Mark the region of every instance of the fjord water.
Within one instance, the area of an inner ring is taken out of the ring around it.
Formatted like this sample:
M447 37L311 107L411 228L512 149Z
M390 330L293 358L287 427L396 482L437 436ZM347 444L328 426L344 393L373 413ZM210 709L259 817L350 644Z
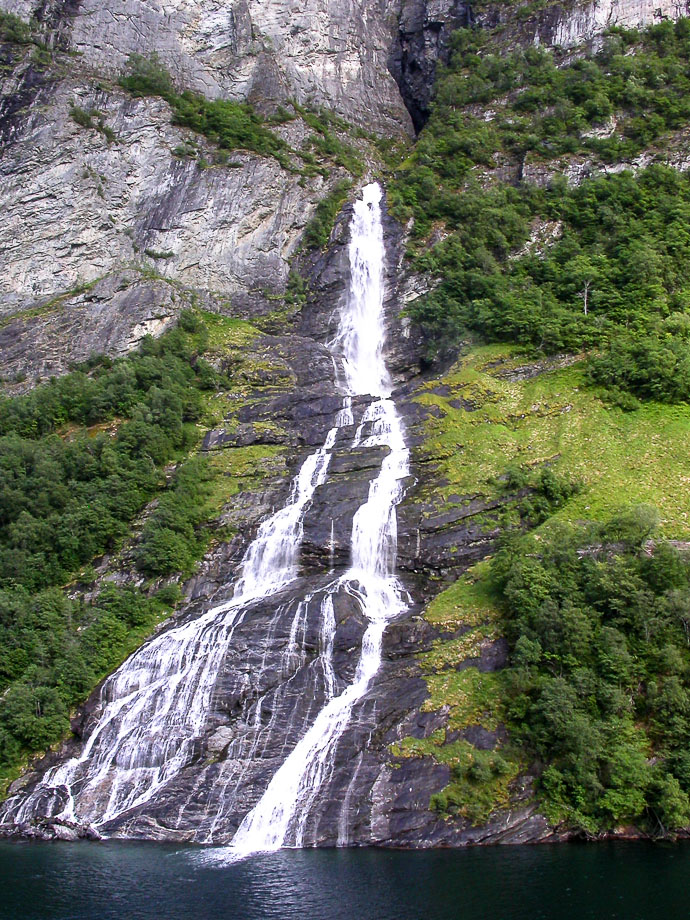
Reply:
M193 851L152 844L110 842L102 844L18 844L0 841L0 919L5 920L287 920L519 920L680 920L688 915L687 881L690 876L690 845L661 846L632 843L488 848L407 852L366 849L282 850L221 867L198 861Z
M146 810L171 791L171 785L197 754L223 662L236 630L257 604L292 586L292 600L279 604L267 635L257 632L252 641L263 649L271 640L272 623L288 615L292 623L280 670L288 675L295 660L304 664L308 657L304 646L307 618L316 616L319 630L318 655L310 665L320 708L311 715L290 747L281 739L284 758L242 820L231 842L231 858L288 846L299 847L316 842L305 836L309 818L321 809L319 797L334 768L336 749L350 722L354 707L363 699L381 666L383 637L387 624L406 609L408 597L396 575L397 547L396 511L410 467L403 426L391 396L392 384L385 362L384 270L385 250L381 218L382 187L372 182L354 205L349 247L350 291L341 309L339 327L331 348L338 370L343 403L322 446L306 457L294 480L287 503L262 524L246 553L230 600L198 617L162 632L136 652L103 685L98 716L79 755L51 769L30 795L12 797L0 810L2 820L20 823L45 816L96 827L103 836L142 837L135 821L141 817L147 837ZM314 593L302 590L299 560L304 518L316 490L326 482L332 453L339 437L343 448L384 450L385 455L352 522L349 567ZM272 717L264 727L261 698L243 719L250 728L244 739L235 740L210 781L202 778L189 791L172 793L179 816L206 796L191 836L197 842L226 844L234 815L242 816L249 806L243 794L246 766L280 728ZM360 609L365 625L359 655L350 684L337 679L332 659L336 626L333 598L346 594ZM348 789L339 820L338 844L348 844ZM359 423L355 426L352 397L359 397ZM357 759L353 756L352 781L356 778Z

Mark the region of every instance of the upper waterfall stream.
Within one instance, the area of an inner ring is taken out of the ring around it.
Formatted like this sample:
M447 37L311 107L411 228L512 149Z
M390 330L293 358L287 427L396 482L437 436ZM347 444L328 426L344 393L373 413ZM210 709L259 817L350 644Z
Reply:
M277 629L278 616L290 616L289 638L282 653L281 670L289 677L299 664L308 667L320 706L302 726L289 720L282 743L284 756L255 804L246 814L229 845L231 857L305 843L305 829L322 787L333 771L335 753L355 707L364 697L381 666L383 633L389 621L407 608L407 595L396 576L397 542L396 510L410 462L402 424L391 396L392 384L384 360L384 242L381 218L382 189L375 183L366 186L354 207L349 248L350 287L331 349L342 370L343 406L323 444L303 461L286 504L263 523L245 554L232 598L202 615L160 633L136 652L103 684L97 719L80 754L51 769L28 795L9 798L0 812L0 820L20 823L42 815L92 825L107 835L111 824L119 820L118 835L126 837L128 816L167 793L171 785L197 754L223 664L238 627L258 604L278 595L297 579L304 520L316 490L326 482L334 446L354 424L352 397L371 397L349 442L350 449L388 449L352 522L350 564L341 576L333 576L317 593L305 591L296 602L281 603L268 629ZM247 709L245 738L233 742L232 756L218 766L211 791L199 782L186 793L178 818L204 798L193 840L215 842L219 823L232 811L241 813L246 766L262 755L276 726L277 701L285 703L286 691L278 689L269 721L261 699ZM351 683L343 683L334 670L335 598L346 594L359 608L365 624L359 657ZM316 617L318 656L311 664L305 650L307 626ZM250 696L257 677L245 673L237 677L236 687ZM338 843L347 843L347 811L339 819ZM362 759L353 758L348 798Z

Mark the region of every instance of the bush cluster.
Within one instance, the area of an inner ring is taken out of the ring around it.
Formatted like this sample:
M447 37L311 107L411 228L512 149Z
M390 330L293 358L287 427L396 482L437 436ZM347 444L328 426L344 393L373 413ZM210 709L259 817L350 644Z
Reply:
M408 313L427 333L432 354L444 351L471 333L489 341L514 342L541 353L602 349L605 357L592 365L591 380L609 386L622 404L633 405L638 397L676 401L690 398L686 372L690 351L686 328L690 314L690 182L687 175L657 164L635 175L628 172L587 180L575 189L556 177L546 188L496 181L485 187L472 178L472 169L496 165L496 155L551 157L582 148L619 157L651 142L639 123L665 112L660 131L686 124L690 115L690 20L664 23L641 34L615 32L600 55L557 68L551 55L536 48L506 57L482 53L480 33L463 30L455 37L456 51L449 70L440 77L434 111L410 160L403 166L390 190L391 205L400 218L415 216L415 267L440 281L430 294L413 302ZM624 130L608 139L594 137L587 129L613 113L624 123ZM500 97L500 115L489 123L466 107L489 104ZM443 227L434 246L427 243L435 227ZM616 144L634 144L622 151ZM565 144L571 135L578 143Z
M151 576L188 571L208 540L199 527L207 510L211 471L203 459L195 457L181 464L169 487L165 488L165 465L186 453L199 437L195 423L202 410L202 392L227 383L201 356L207 342L206 328L192 312L182 312L179 325L157 340L145 337L137 354L115 360L101 357L24 395L0 400L0 780L25 751L33 752L60 738L68 728L68 711L149 632L164 604L175 598L160 593L152 600L134 591L105 588L93 605L67 599L60 588L97 555L111 550L130 533L132 520L153 496L160 495L157 507L144 526L136 563Z
M319 249L324 247L328 242L337 216L347 198L351 185L349 181L344 180L337 183L328 195L318 202L314 215L306 226L303 238L303 245L309 249Z
M150 575L166 575L178 572L189 575L195 561L204 553L209 536L199 528L208 519L208 500L212 478L212 471L204 457L193 457L180 466L171 485L161 496L155 509L145 524L137 550L137 567Z
M30 44L33 40L31 25L23 20L15 14L0 11L0 42L19 44Z
M498 553L492 564L492 584L505 610L512 657L505 675L508 721L513 741L521 745L539 772L539 791L551 816L592 835L632 821L654 834L664 834L690 823L690 560L669 544L655 537L656 517L652 510L643 506L621 514L602 525L553 526L544 534L513 539Z
M145 339L139 354L112 362L103 358L90 371L80 370L40 387L24 397L0 400L0 472L4 486L0 492L0 588L21 585L31 591L66 582L77 568L108 549L128 532L129 522L159 487L161 466L192 445L198 436L194 422L201 413L201 388L217 385L215 372L198 356L203 334L178 328L159 340ZM109 420L117 420L112 430L98 430ZM72 425L74 429L56 433L59 427Z
M32 595L24 589L0 591L0 756L0 787L7 770L21 758L23 752L40 751L64 736L69 729L69 711L86 698L98 681L115 668L154 626L158 618L176 599L176 594L168 589L149 599L135 589L106 586L92 604L71 600L59 589L51 588Z

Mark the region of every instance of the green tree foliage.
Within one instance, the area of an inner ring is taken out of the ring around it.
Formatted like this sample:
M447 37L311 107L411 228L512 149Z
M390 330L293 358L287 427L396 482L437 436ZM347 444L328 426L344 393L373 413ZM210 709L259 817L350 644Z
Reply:
M0 781L25 753L39 751L60 738L69 729L68 712L147 635L163 608L176 600L174 589L164 589L151 600L135 590L106 587L91 605L67 599L61 589L86 562L118 545L130 531L132 520L152 497L160 495L156 508L145 523L136 563L151 576L189 571L209 539L201 526L207 514L211 472L203 458L194 457L182 463L166 488L165 465L185 454L196 443L203 391L228 383L201 357L207 342L207 330L194 313L183 312L178 326L157 340L145 337L138 352L122 359L99 358L20 397L0 398Z
M505 674L511 735L533 759L541 775L538 789L551 816L591 834L633 821L654 833L666 833L690 823L690 763L686 753L690 746L690 560L667 543L652 541L656 520L653 510L643 507L622 514L603 525L554 526L544 534L512 539L497 555L492 564L493 585L504 606L511 649L510 666Z
M392 186L389 199L399 217L415 216L414 266L439 281L431 293L414 301L408 311L427 333L432 351L440 352L472 333L490 341L511 341L540 352L602 350L591 370L591 381L608 388L622 404L633 408L638 397L674 402L690 398L687 367L690 362L690 235L690 181L686 175L657 164L635 175L626 172L588 180L575 189L556 177L547 188L494 181L485 187L473 177L477 168L496 167L503 157L516 164L551 160L565 154L585 152L607 160L633 155L665 131L686 125L690 117L690 20L662 24L643 33L613 32L600 54L559 67L550 53L534 48L503 57L489 52L481 33L462 29L455 37L455 52L449 68L440 76L432 117ZM618 128L607 138L592 130L616 114ZM471 106L495 106L489 122ZM427 242L436 224L445 229L433 246Z
M346 199L351 186L349 181L339 181L327 196L319 201L314 215L306 227L303 240L306 247L312 249L320 249L328 243L336 218Z
M28 44L33 41L31 25L23 20L15 14L0 11L0 42L19 44Z
M0 587L23 586L32 591L67 581L78 567L107 550L127 533L130 520L159 487L161 466L192 445L198 436L194 422L201 412L201 388L217 385L213 370L198 356L206 338L204 328L184 329L195 319L183 316L183 325L157 341L146 338L139 354L112 362L103 358L89 370L80 370L40 387L24 397L0 400ZM109 420L117 420L113 430L99 430ZM199 474L200 463L189 467Z
M199 94L188 91L178 93L175 89L170 76L155 53L148 57L133 53L129 58L126 73L120 78L120 84L135 96L160 96L169 104L173 113L173 123L186 127L207 137L222 149L236 149L241 148L278 159L283 165L287 165L288 145L265 125L263 118L248 105L220 99L209 100Z
M178 470L171 486L161 497L156 508L144 526L141 540L137 550L137 566L150 575L166 575L175 572L189 573L194 563L204 552L208 540L200 527L208 517L208 499L212 474L205 458L195 457L185 462Z
M364 171L364 165L356 149L338 138L336 131L348 134L352 132L354 128L331 111L324 108L313 108L303 107L293 100L291 104L307 126L313 129L314 133L307 138L299 155L305 162L306 166L303 171L305 175L321 173L326 179L330 173L327 168L310 168L315 166L308 151L312 150L322 158L329 160L336 166L344 168L354 176L361 176Z
M437 87L434 115L443 122L441 150L436 143L421 149L451 179L480 161L488 162L497 150L523 157L548 159L565 154L592 152L610 162L633 156L659 138L664 132L685 126L690 118L690 21L682 19L675 23L667 21L641 32L619 28L610 30L599 53L564 63L554 52L533 46L510 53L492 52L490 34L482 30L461 29L453 36L453 56ZM495 105L496 116L488 123L465 108L474 105ZM620 129L613 132L591 130L603 126L615 114ZM450 153L455 162L442 164L443 153Z
M625 407L635 408L636 404L630 401L630 395L667 402L687 401L690 397L690 349L686 338L660 331L654 334L636 336L631 334L623 335L613 340L608 349L591 359L588 371L589 379L594 383L602 385Z
M32 594L20 588L0 592L0 783L24 752L38 752L62 738L69 729L69 711L89 694L98 681L117 666L153 627L162 613L175 598L170 592L149 598L134 589L107 586L91 605L69 599L59 589L51 588Z

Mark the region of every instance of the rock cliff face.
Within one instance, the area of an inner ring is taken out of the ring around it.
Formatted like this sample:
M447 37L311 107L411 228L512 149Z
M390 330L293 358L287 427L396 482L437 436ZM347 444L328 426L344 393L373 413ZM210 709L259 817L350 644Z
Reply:
M152 0L122 0L115 5L105 0L1 0L0 9L37 20L48 43L77 55L81 63L104 76L117 77L131 52L148 55L155 51L181 87L197 90L208 96L260 102L284 102L289 98L328 106L350 121L395 134L408 130L409 121L386 64L398 10L394 0L365 3L351 0L313 0L299 4L289 0L237 0L227 3L216 0Z
M339 215L326 252L298 254L303 231L318 202L344 173L307 177L286 169L273 159L238 150L229 165L214 165L210 144L171 124L168 104L157 98L132 99L114 83L130 53L157 53L177 83L213 97L247 100L268 113L290 100L329 107L354 126L401 139L425 123L436 65L448 58L451 29L474 20L512 42L571 45L593 40L609 25L639 25L690 11L685 5L642 0L550 6L518 21L503 5L488 5L473 13L461 0L271 0L139 2L135 0L0 0L0 9L33 18L54 58L40 67L29 51L11 52L2 74L0 188L0 365L17 390L98 352L122 353L171 324L182 307L195 303L232 315L267 316L284 295L292 262L310 282L308 299L286 335L266 335L251 346L279 360L291 385L278 387L267 371L230 423L207 432L202 449L211 452L269 443L284 447L288 467L259 493L243 492L225 513L239 534L208 557L185 588L187 600L174 625L197 617L223 600L249 538L274 505L284 501L290 480L309 450L322 443L341 404L333 363L326 349L348 281L346 252L349 205ZM388 361L413 455L405 500L399 510L399 565L412 599L410 610L385 633L383 668L358 707L340 743L321 809L305 829L305 844L379 844L416 846L542 839L550 831L529 803L528 779L517 797L517 807L480 828L441 819L429 808L430 796L449 782L450 769L428 757L395 759L390 745L401 738L424 738L446 728L446 713L423 711L428 694L417 658L439 634L421 615L424 604L453 576L489 552L498 533L493 508L468 495L446 508L430 504L436 459L425 448L424 426L433 408L418 405L423 345L400 316L401 303L415 295L420 281L401 276L405 230L385 216ZM106 829L116 836L225 842L263 791L282 756L309 724L325 697L315 666L320 626L306 615L302 655L288 655L298 596L258 603L234 634L194 757L154 808L136 808ZM318 488L304 523L303 586L316 598L324 589L324 572L347 566L352 518L382 460L381 448L350 450L353 430L341 429L328 481ZM334 671L339 687L351 681L364 628L356 607L341 598L335 612ZM76 737L58 756L79 752L102 703L95 693L75 723ZM292 147L300 147L308 128L298 119L277 129ZM488 646L480 664L488 670L501 667L501 645ZM69 114L73 108L100 113L95 126L84 127ZM61 836L59 825L21 827L19 832ZM48 760L13 789L32 788ZM367 402L354 401L355 422L360 421ZM178 155L193 142L196 157ZM495 737L475 741L491 747Z
M395 77L416 130L420 130L428 117L437 63L447 63L450 48L449 40L452 30L470 24L472 20L471 4L462 0L403 0L399 22L399 40L394 47L390 63L391 71Z
M232 4L183 0L165 4L125 0L115 8L99 0L0 0L0 8L35 21L37 34L52 50L51 61L31 50L3 49L4 65L0 81L0 205L5 216L0 233L0 316L24 314L2 337L0 373L10 380L18 373L30 383L96 351L120 352L135 344L144 332L162 330L190 292L219 309L269 313L284 290L301 234L316 205L343 171L306 179L281 167L276 160L238 151L229 166L204 167L214 160L210 144L171 123L169 106L160 99L129 97L114 83L131 53L157 53L180 89L191 88L213 97L248 100L267 112L291 99L332 109L353 125L400 138L423 124L428 110L437 62L448 59L450 30L473 19L511 42L571 45L592 39L611 24L636 25L687 13L687 5L628 0L547 7L521 20L502 6L485 5L475 13L458 0L379 0L375 5L354 0L313 0L308 4L240 0ZM300 147L309 129L299 120L277 129L293 147ZM93 127L80 126L69 114L76 108L100 113ZM35 345L32 354L19 343L29 338ZM195 157L176 155L192 146ZM92 297L80 288L96 284Z
M300 185L300 177L285 171L275 160L238 151L231 167L203 168L196 159L176 157L172 151L188 139L188 133L171 125L168 107L161 99L132 99L113 87L107 92L96 89L92 77L72 77L44 86L16 126L0 161L0 199L5 218L0 232L3 263L0 310L5 315L29 311L57 314L87 312L94 329L89 341L67 351L67 359L80 359L97 350L120 351L135 343L152 308L159 316L174 315L175 292L185 288L229 305L235 311L266 312L273 308L268 296L284 291L291 257L304 227L326 185L320 177ZM99 131L81 127L68 115L73 105L85 110L98 109L115 138L112 143ZM104 335L98 309L87 306L107 303L110 315L118 317L118 332ZM35 316L23 320L42 349ZM95 282L98 290L85 297L78 290ZM35 372L42 373L44 362L37 356ZM122 294L136 284L137 294ZM98 283L117 275L116 283Z
M29 313L15 329L36 342L37 354L21 353L28 379L55 372L95 351L119 352L131 346L156 321L174 316L174 292L165 292L162 280L238 312L269 312L285 288L289 267L305 225L338 174L308 179L281 167L276 160L238 151L228 166L206 168L213 151L191 132L172 126L168 105L159 99L133 99L114 84L130 53L157 54L179 89L192 88L208 96L250 101L267 112L290 99L331 109L352 124L397 137L410 132L409 116L386 65L396 25L396 8L383 0L376 5L319 0L311 4L243 2L232 4L179 2L174 4L127 2L117 7L99 2L16 3L3 0L0 9L35 19L39 36L53 49L51 61L37 63L31 50L10 53L1 79L0 134L5 149L0 164L0 205L5 216L1 233L0 314ZM58 348L34 313L76 314L66 325L90 324L94 333ZM102 284L96 297L75 300L77 290L107 277L134 280L138 273L136 297L108 299ZM278 129L291 146L300 147L308 130L300 120ZM98 112L101 129L79 126L69 111ZM16 373L17 348L2 353L5 377ZM106 311L120 318L108 331L98 317ZM196 157L174 155L192 144ZM153 275L156 279L142 299L140 292Z
M605 30L612 27L639 28L668 19L675 20L688 14L690 7L685 0L664 0L660 3L653 0L594 0L594 2L575 2L550 4L532 12L527 5L523 8L525 15L516 16L509 6L489 3L478 10L475 21L480 27L497 29L497 40L514 43L554 46L569 49L585 43L596 42Z

